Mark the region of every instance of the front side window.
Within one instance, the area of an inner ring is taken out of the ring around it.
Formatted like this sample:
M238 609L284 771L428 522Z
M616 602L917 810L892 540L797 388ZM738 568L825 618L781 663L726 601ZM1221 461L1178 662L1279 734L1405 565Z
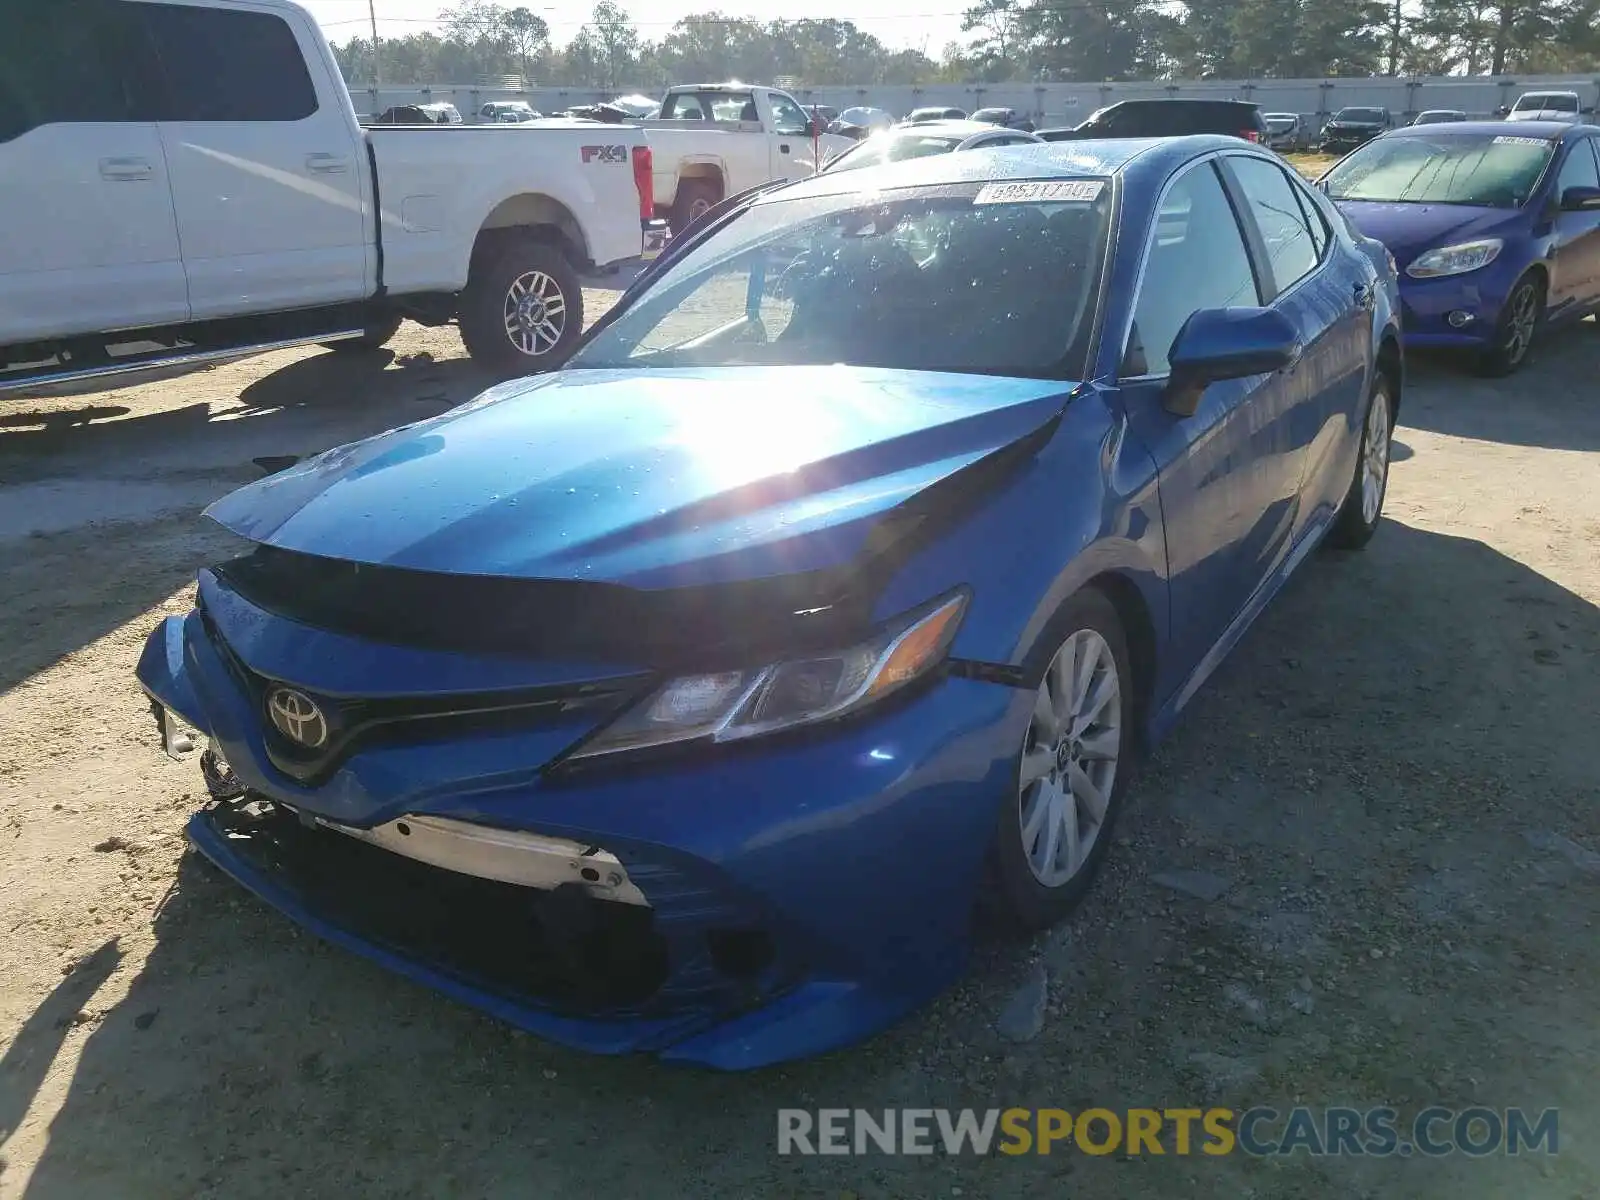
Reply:
M1600 187L1600 172L1597 168L1592 138L1574 142L1569 148L1558 178L1557 189L1558 196L1570 187Z
M770 98L773 117L772 133L784 136L808 136L810 123L804 112L797 103L785 96L773 94Z
M152 119L148 85L150 63L143 57L136 34L128 28L126 7L101 0L51 0L23 5L4 17L4 37L0 39L0 142L9 141L39 127L55 124L112 123Z
M289 24L280 17L266 13L160 4L139 4L139 9L164 72L167 93L160 119L177 122L294 122L314 115L318 108L317 96L299 44Z
M1107 241L1111 191L1108 181L1076 181L1076 199L997 202L977 184L905 190L867 201L859 194L758 202L718 232L691 247L570 361L569 369L843 364L900 369L1047 377L1077 377L1085 361Z
M1277 292L1285 291L1311 272L1319 262L1320 250L1295 189L1285 172L1271 162L1251 157L1238 156L1228 159L1229 166L1238 182L1265 246L1271 273Z
M1236 216L1213 166L1207 162L1191 168L1173 184L1164 198L1150 242L1122 370L1123 376L1166 375L1170 368L1169 355L1178 332L1195 310L1258 305L1261 301L1250 258Z
M1339 162L1324 178L1327 196L1335 200L1394 203L1449 204L1509 208L1519 207L1531 197L1551 160L1555 143L1543 138L1488 133L1456 134L1442 131L1418 136L1389 136L1369 143Z

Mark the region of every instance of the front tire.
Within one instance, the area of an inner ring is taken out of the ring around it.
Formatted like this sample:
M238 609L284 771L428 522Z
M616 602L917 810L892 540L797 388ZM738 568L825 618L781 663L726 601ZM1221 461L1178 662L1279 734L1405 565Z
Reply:
M1518 280L1512 289L1497 321L1493 343L1480 355L1479 372L1487 377L1503 377L1520 369L1531 356L1535 340L1542 327L1545 301L1545 290L1542 278L1537 273L1529 273Z
M1329 535L1329 543L1338 549L1362 549L1373 537L1381 520L1389 472L1395 408L1392 382L1380 374L1374 386L1363 420L1355 473Z
M479 251L460 304L459 322L462 339L471 357L496 375L511 377L555 369L567 361L584 326L583 297L576 271L558 245L523 234L501 237Z
M1027 732L1018 753L1013 793L1001 807L993 853L995 901L1004 922L1025 931L1045 929L1063 919L1085 896L1110 844L1110 831L1130 780L1134 739L1134 683L1124 631L1115 608L1101 592L1087 589L1068 600L1052 625L1059 638L1039 682Z

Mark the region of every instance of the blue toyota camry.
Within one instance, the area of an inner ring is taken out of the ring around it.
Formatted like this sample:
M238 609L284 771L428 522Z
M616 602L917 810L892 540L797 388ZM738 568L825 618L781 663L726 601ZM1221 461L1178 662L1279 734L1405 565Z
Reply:
M1545 324L1579 318L1600 308L1600 128L1549 121L1464 122L1404 128L1371 141L1336 164L1318 181L1360 231L1384 243L1400 265L1404 336L1409 344L1473 351L1484 373L1501 376L1523 366Z
M450 413L322 454L223 498L208 513L253 548L200 573L197 607L154 630L137 671L173 754L194 742L215 799L190 822L192 844L241 884L317 933L550 1039L599 1052L643 1051L724 1068L754 1067L847 1044L890 1024L957 977L980 904L1025 930L1057 922L1089 887L1141 752L1162 735L1294 569L1322 541L1359 548L1379 525L1403 374L1391 262L1271 154L1227 137L1012 147L837 174L749 197L701 225L601 322L562 371L500 386Z

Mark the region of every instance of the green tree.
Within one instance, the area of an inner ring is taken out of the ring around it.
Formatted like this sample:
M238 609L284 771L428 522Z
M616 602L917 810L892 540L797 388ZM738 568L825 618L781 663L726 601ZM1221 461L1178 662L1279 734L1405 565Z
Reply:
M505 42L518 63L520 73L525 79L533 77L535 65L548 58L550 50L550 29L545 19L525 7L517 7L503 14L503 27Z

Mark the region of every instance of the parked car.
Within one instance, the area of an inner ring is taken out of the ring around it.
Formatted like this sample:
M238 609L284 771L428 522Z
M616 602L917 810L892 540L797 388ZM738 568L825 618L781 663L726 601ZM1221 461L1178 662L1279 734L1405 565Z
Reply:
M1030 132L967 120L959 121L927 122L882 133L843 151L825 165L824 172L845 171L945 153L1039 142L1038 136Z
M808 177L825 160L850 146L854 140L826 133L789 94L778 89L735 84L674 86L664 95L659 118L643 123L654 157L653 189L658 212L679 231L721 199L768 180Z
M1013 109L1003 108L982 108L972 113L969 120L1030 132L1034 131L1034 121Z
M1572 91L1540 91L1526 93L1519 97L1506 113L1505 121L1525 121L1529 120L1577 123L1583 119L1578 94Z
M1266 129L1264 141L1272 149L1283 151L1292 151L1302 148L1305 142L1305 131L1300 115L1293 113L1266 113L1263 118Z
M651 158L642 132L578 126L361 128L327 42L306 10L287 0L192 0L183 4L86 1L28 6L7 17L8 83L33 100L0 114L0 390L163 366L190 365L291 344L381 345L407 316L436 326L457 320L470 353L495 372L522 373L558 363L575 343L583 322L579 272L616 265L658 246L664 231L652 223ZM98 80L93 90L62 90L65 78ZM160 345L158 353L126 351L137 343Z
M1266 150L1214 136L925 159L769 188L721 216L599 321L565 369L496 389L449 413L322 454L220 500L208 513L255 548L200 573L197 609L154 630L137 669L173 753L198 729L213 802L189 822L190 841L234 879L322 936L554 1040L600 1052L646 1051L723 1068L751 1068L852 1043L899 1018L959 975L979 898L1018 929L1049 927L1080 901L1108 852L1138 751L1166 734L1223 656L1318 543L1361 547L1379 527L1403 372L1388 257Z
M482 105L477 113L480 121L487 123L521 123L540 119L542 115L524 101L492 101Z
M1392 117L1388 109L1383 107L1347 107L1339 110L1322 128L1318 148L1324 154L1342 154L1359 146L1394 127Z
M1461 110L1437 109L1431 109L1419 112L1410 124L1414 126L1419 126L1466 121L1470 118L1467 113Z
M892 114L882 109L870 107L852 107L842 111L837 120L828 127L828 132L854 140L858 140L894 126L896 122Z
M1385 244L1398 262L1407 344L1457 348L1473 352L1486 373L1500 376L1522 366L1545 324L1579 317L1600 307L1600 163L1596 151L1600 128L1562 123L1477 121L1401 129L1369 143L1329 170L1318 183L1361 231Z
M932 106L913 109L899 124L908 125L939 121L964 120L968 118L967 112L961 108Z
M1076 127L1038 130L1040 137L1048 141L1079 140L1094 138L1140 138L1178 136L1207 133L1230 135L1258 144L1266 139L1267 127L1258 105L1247 101L1174 98L1121 101L1097 111Z

